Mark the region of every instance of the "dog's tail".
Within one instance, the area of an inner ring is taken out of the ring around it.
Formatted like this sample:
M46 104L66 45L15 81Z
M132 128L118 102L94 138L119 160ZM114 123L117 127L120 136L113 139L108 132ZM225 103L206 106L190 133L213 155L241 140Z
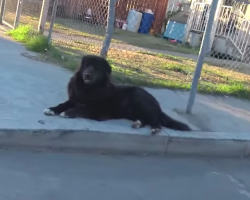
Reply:
M189 126L184 123L178 121L174 119L173 119L167 115L163 112L161 113L162 117L162 126L175 130L184 131L190 131L192 130Z

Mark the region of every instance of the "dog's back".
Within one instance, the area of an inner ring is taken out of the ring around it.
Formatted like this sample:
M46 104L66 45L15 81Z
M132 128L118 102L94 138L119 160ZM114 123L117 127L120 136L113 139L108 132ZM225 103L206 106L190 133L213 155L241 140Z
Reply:
M123 103L124 102L126 102L126 104L119 104L120 106L124 106L121 110L125 111L130 110L128 118L135 121L136 120L140 120L142 124L149 125L154 128L159 130L162 126L176 130L187 131L191 130L187 125L172 118L165 114L162 110L159 103L153 95L152 95L144 89L139 87L131 86L116 86L117 90L120 90L120 94L122 94Z

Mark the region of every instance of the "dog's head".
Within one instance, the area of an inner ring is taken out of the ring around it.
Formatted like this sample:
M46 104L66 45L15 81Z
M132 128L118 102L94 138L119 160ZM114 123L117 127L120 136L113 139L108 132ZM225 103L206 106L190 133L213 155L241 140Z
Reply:
M85 84L90 85L98 85L107 83L110 79L110 77L112 70L110 65L107 60L101 57L92 55L87 55L82 58L82 60L80 68L78 72L83 80Z

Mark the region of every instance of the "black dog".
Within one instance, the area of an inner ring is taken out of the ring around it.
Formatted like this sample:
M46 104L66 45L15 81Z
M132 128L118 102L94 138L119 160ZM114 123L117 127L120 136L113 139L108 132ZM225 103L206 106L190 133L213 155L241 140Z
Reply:
M80 67L69 81L68 88L68 93L69 99L65 102L53 107L48 108L43 112L47 115L59 115L62 117L70 118L81 117L100 121L114 119L128 119L134 122L132 126L134 128L139 128L148 125L151 127L151 133L155 134L160 131L162 126L177 130L188 131L192 130L185 124L177 121L169 117L162 111L158 102L152 95L142 88L134 86L125 86L113 84L110 80L112 69L108 62L103 58L97 56L89 55L83 57L82 62Z

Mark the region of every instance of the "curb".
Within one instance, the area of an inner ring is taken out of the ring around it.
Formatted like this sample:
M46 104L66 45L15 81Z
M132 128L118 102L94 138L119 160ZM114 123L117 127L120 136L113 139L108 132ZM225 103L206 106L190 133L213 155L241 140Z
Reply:
M180 132L169 130L164 134L156 136L137 134L99 132L83 130L62 130L58 129L54 130L34 129L0 129L0 147L7 147L35 149L50 149L72 151L87 151L103 153L122 154L146 154L192 156L214 156L218 157L246 156L250 156L250 136L246 133L236 133L202 132L198 131L188 132Z

